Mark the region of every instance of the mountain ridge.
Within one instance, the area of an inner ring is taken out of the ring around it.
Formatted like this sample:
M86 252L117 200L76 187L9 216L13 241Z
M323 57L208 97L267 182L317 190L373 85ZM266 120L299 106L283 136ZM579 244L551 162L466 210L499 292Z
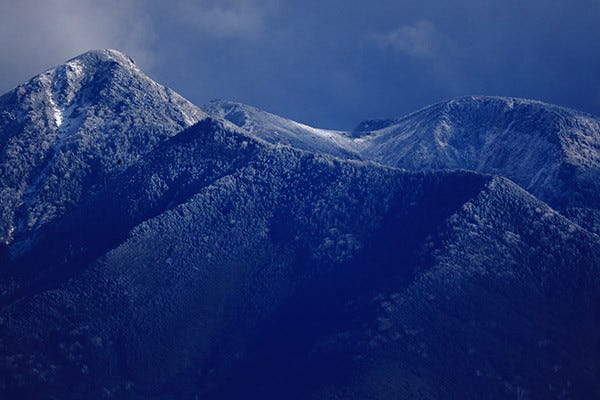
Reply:
M413 170L461 169L506 176L557 208L582 207L598 208L600 188L597 183L600 176L600 120L590 115L539 101L504 97L482 96L465 96L432 105L402 117L384 120L365 120L350 132L329 131L329 135L344 143L344 148L352 151L356 157L394 167ZM281 132L285 137L283 144L293 143L293 137L301 135L286 128L292 122L251 107L252 112L245 115L244 124L252 124L251 116L255 119L258 129L254 126L247 132L259 137L269 136L268 140L277 143L280 139L271 132ZM205 108L208 113L220 117L225 115L217 102ZM321 146L317 143L316 151L337 156L328 143ZM229 109L248 110L249 106L225 101ZM310 147L301 143L298 147L315 152L315 146Z
M308 151L330 154L338 157L351 159L358 158L355 147L352 142L347 136L346 132L315 128L310 126L269 113L252 106L225 100L213 100L200 107L208 114L215 117L224 119L253 135L273 144L282 144Z

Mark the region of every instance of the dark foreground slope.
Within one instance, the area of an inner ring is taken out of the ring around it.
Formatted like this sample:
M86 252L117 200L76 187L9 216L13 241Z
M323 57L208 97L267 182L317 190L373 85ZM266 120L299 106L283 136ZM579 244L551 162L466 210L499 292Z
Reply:
M591 398L600 396L598 359L600 239L575 225L507 180L465 172L410 173L365 163L343 161L266 144L229 128L221 122L207 119L159 145L58 221L41 228L26 252L13 253L3 270L3 282L12 282L4 290L0 315L0 390L5 398L112 398L149 399L309 398L319 399L468 398Z

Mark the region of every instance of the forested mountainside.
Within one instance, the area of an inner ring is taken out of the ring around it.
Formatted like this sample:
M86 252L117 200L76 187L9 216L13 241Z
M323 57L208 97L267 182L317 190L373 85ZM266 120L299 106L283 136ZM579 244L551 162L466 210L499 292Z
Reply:
M107 168L55 168L54 175L61 188L76 185L86 188L51 217L8 238L0 262L0 392L5 398L232 399L238 398L307 399L594 398L600 396L600 312L600 245L593 203L558 211L505 177L464 170L406 170L384 165L369 157L359 141L384 139L385 130L403 122L362 123L362 133L335 133L355 147L332 151L320 147L341 144L322 132L308 140L309 129L287 130L285 143L260 132L265 121L237 123L225 115L210 117L140 73L124 54L104 50L75 58L94 57L100 70L116 61L123 75L137 73L127 85L135 90L143 81L167 97L142 94L141 116L104 133L105 144L112 136L129 139L126 155L78 152L79 166L92 159ZM60 205L63 197L48 185L46 198ZM73 133L79 150L88 139L88 132ZM2 170L17 168L15 160L2 159ZM575 196L570 185L563 193L565 199ZM269 130L282 121L272 116ZM110 126L113 115L97 126ZM162 132L160 120L171 117ZM93 100L87 109L101 107ZM38 135L52 135L42 128Z

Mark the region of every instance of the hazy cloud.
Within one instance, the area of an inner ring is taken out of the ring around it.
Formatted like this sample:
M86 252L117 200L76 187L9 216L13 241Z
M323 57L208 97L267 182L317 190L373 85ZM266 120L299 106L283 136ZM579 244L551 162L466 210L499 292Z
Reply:
M142 10L141 1L113 2L86 0L21 0L3 3L0 19L0 46L3 55L0 70L2 77L0 91L4 91L46 68L50 67L87 50L98 48L117 48L135 55L137 61L147 66L153 62L152 54L148 49L155 36L149 20Z
M205 34L218 38L245 38L254 37L262 33L265 27L265 20L270 8L264 2L260 4L255 2L246 0L247 1L203 1L195 2L183 1L179 2L177 9L179 16L183 22L201 31Z
M375 34L371 37L381 48L390 49L415 57L435 57L441 50L443 45L444 39L431 22L424 20L411 25L405 25L384 34Z

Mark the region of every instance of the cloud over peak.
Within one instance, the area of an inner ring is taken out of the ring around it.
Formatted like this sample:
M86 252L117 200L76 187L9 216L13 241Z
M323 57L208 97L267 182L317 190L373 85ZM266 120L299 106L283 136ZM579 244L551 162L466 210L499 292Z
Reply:
M237 1L215 2L210 1L192 2L180 2L178 9L179 17L182 22L201 31L205 34L218 38L246 38L256 36L262 32L265 26L265 19L268 13L268 7L259 5L252 1Z
M386 33L374 34L371 38L383 49L390 49L412 57L421 57L428 58L436 56L442 48L443 37L431 22L426 20L423 20L416 23L402 26Z

